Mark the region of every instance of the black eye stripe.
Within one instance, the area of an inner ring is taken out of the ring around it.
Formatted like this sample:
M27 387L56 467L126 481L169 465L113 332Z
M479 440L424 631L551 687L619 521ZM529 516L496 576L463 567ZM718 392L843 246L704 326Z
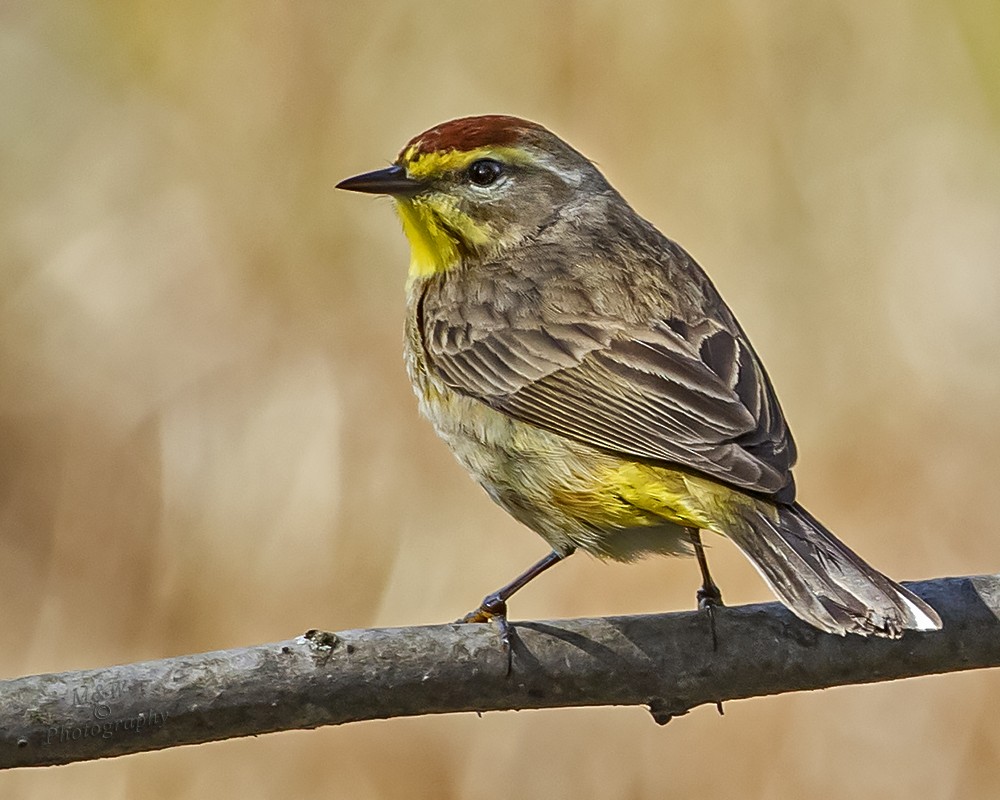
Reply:
M468 167L467 172L468 179L475 185L484 187L491 185L496 182L503 173L503 165L498 161L491 159L480 159L475 161Z

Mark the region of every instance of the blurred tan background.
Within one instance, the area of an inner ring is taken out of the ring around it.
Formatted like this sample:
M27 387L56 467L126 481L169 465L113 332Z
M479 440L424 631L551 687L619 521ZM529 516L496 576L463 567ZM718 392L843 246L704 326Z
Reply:
M450 621L546 551L542 541L494 508L419 418L400 359L407 248L388 202L333 191L337 179L387 164L410 136L450 116L512 112L545 123L595 160L636 208L691 251L713 277L764 357L800 445L800 499L874 564L899 579L997 571L1000 464L1000 6L992 2L502 3L11 2L0 7L0 660L2 678L279 640L307 630ZM398 720L223 743L0 777L0 798L413 798L984 797L1000 792L999 675L976 673L733 703L723 718L707 707L659 729L642 709L548 711ZM578 556L517 596L515 619L689 609L699 578L693 561L651 560L635 566L605 565ZM765 585L729 543L717 541L710 558L729 603L770 599Z

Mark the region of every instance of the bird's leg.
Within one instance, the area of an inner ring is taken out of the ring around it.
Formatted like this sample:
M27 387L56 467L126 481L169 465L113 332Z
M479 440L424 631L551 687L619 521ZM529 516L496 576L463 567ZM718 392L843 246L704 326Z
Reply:
M723 605L721 591L712 579L700 535L700 530L696 528L688 528L688 532L698 563L702 576L702 585L696 594L699 609L706 610L708 615L713 646L713 650L718 650L718 642L716 630L714 608Z
M511 596L539 575L572 553L572 551L564 553L553 551L506 585L484 598L479 608L460 619L458 623L479 623L493 621L497 623L502 646L508 657L508 673L511 665L510 626L507 619L507 602Z

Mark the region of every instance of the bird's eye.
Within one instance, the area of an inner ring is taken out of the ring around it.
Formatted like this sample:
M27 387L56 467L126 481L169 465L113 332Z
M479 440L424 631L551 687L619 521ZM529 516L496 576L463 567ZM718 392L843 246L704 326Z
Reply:
M495 183L503 173L503 166L498 162L491 159L480 159L472 163L467 170L467 174L470 181L475 185L484 187L489 186Z

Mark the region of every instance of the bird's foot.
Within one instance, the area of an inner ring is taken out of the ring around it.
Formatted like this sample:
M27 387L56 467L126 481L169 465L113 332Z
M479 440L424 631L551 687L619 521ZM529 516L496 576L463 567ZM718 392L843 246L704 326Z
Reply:
M718 651L718 638L716 628L716 624L715 611L716 607L724 607L721 592L718 587L714 584L703 586L697 591L696 596L698 608L706 612L708 617L713 647L713 651Z
M456 621L460 624L492 622L496 624L502 653L505 655L507 664L507 675L511 675L512 667L511 626L507 618L507 603L497 592L485 597L479 608Z

